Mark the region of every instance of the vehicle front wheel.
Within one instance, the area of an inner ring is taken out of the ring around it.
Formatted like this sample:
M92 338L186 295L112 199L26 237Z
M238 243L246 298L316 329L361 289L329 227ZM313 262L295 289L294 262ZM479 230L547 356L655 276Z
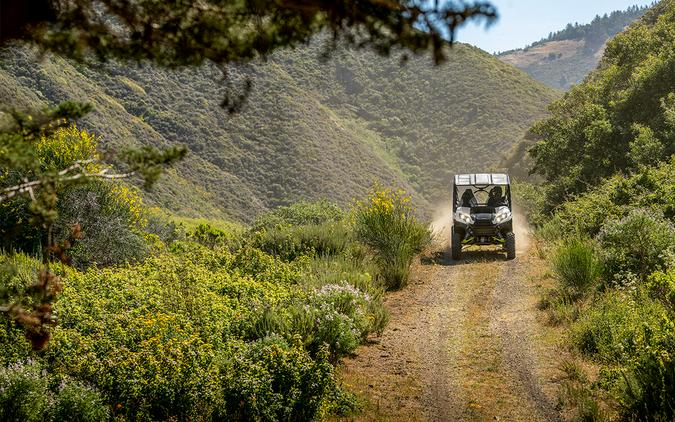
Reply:
M453 260L461 260L462 245L461 240L462 242L462 237L460 233L455 232L454 227L452 231L451 246L451 256Z
M511 260L515 259L516 255L516 249L515 234L511 232L506 234L505 241L505 248L506 252L507 260Z

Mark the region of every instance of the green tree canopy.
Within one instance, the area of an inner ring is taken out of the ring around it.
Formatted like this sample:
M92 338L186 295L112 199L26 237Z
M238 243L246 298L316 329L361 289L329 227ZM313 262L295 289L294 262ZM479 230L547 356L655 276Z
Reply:
M201 64L205 59L218 64L241 63L265 56L281 47L288 47L307 42L317 33L327 31L333 35L329 48L340 41L352 46L373 48L384 55L397 46L416 53L432 51L436 63L444 59L443 50L446 35L452 40L456 28L471 19L495 19L496 11L488 2L478 1L469 3L449 1L394 0L179 0L170 2L159 0L10 0L2 3L2 30L0 34L0 46L14 40L27 40L47 51L82 60L94 55L100 59L111 58L141 61L148 60L160 65L170 67Z
M675 19L675 0L663 0L648 11L642 19L609 42L600 65L582 84L574 88L561 99L550 106L552 116L535 124L530 131L540 139L530 151L535 161L533 172L543 175L549 183L549 205L556 206L570 196L585 191L602 179L617 172L630 171L646 164L654 164L668 159L675 151Z

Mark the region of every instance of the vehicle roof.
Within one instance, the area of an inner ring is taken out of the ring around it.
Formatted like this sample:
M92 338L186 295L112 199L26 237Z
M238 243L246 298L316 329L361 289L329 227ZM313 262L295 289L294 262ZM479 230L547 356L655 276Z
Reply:
M476 174L459 174L455 175L454 182L455 186L470 186L499 185L510 185L510 180L509 175L502 173L478 173Z

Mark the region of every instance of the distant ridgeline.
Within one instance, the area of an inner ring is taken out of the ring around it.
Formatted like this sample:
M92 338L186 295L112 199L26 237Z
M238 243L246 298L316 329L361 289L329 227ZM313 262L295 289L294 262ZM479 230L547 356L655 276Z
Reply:
M567 25L565 29L550 33L548 37L542 39L524 48L506 51L496 54L500 59L523 70L536 79L556 89L567 90L573 85L581 82L590 71L596 67L602 55L606 42L644 14L649 7L632 6L623 11L616 11L601 16L597 15L591 23L581 25L577 23Z
M253 77L253 91L242 113L232 116L220 107L225 88L221 73L212 66L168 72L148 66L105 64L96 69L50 56L43 58L25 49L6 50L0 60L0 102L17 107L39 107L67 100L89 101L95 109L80 125L102 136L102 147L112 153L122 145L165 146L180 143L188 145L189 157L165 175L146 200L181 215L249 221L265 209L306 199L328 198L344 205L363 195L375 181L402 187L411 192L419 208L429 210L433 202L449 198L448 188L453 172L479 171L495 166L558 95L551 89L479 49L459 44L453 47L447 63L435 68L430 57L413 57L402 67L399 57L383 58L366 51L342 51L326 62L320 60L323 48L319 42L274 54L267 62L229 71L236 87L246 75Z

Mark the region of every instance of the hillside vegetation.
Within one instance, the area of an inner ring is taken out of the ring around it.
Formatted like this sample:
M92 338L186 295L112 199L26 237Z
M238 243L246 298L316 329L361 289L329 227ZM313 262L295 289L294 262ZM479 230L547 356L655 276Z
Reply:
M555 97L554 92L480 50L460 44L450 50L448 63L435 68L428 58L413 58L403 67L395 58L385 59L368 52L344 51L321 65L317 60L323 48L318 44L274 55L267 63L229 70L235 82L246 75L254 77L253 91L244 112L231 117L220 106L225 90L219 70L209 67L171 72L147 66L132 67L110 64L96 70L55 57L40 58L26 49L5 51L0 66L0 99L18 106L54 104L67 99L92 102L95 109L80 125L103 136L101 147L112 153L123 145L146 145L165 146L183 142L190 148L190 154L146 199L184 216L225 218L247 221L266 209L304 199L330 198L344 205L363 193L376 180L406 188L423 211L430 202L447 198L448 182L455 171L480 171L498 164L506 151L519 140L529 125L544 114L545 105Z
M540 237L547 241L552 271L559 284L542 302L553 322L567 328L569 344L582 357L562 364L567 376L563 397L582 420L672 420L675 415L675 305L675 118L675 0L664 0L655 5L637 22L609 42L601 64L585 81L551 106L552 116L534 125L531 132L540 139L531 150L535 165L534 170L545 179L535 215Z
M641 16L648 8L634 6L622 11L614 11L609 14L598 15L588 24L568 24L566 28L554 33L522 49L508 51L497 54L498 58L523 70L535 79L559 90L567 90L573 85L580 83L597 65L603 53L606 42Z
M190 220L184 224L166 219L163 212L145 206L137 191L118 181L92 180L60 191L58 223L49 227L27 224L36 208L22 196L1 202L0 299L3 305L28 307L42 299L35 286L48 274L53 302L37 304L59 319L50 321L48 335L33 323L36 312L0 313L0 421L211 420L321 420L332 414L351 414L359 406L351 394L338 384L334 368L341 358L355 350L370 333L382 332L388 317L381 301L385 290L404 287L412 260L430 239L425 225L416 219L409 197L400 191L378 188L347 212L332 202L299 203L263 214L250 227ZM52 136L41 138L35 157L41 167L67 165L91 158L95 153L95 137L73 127L57 130ZM65 250L68 258L46 264L34 257L46 235Z

